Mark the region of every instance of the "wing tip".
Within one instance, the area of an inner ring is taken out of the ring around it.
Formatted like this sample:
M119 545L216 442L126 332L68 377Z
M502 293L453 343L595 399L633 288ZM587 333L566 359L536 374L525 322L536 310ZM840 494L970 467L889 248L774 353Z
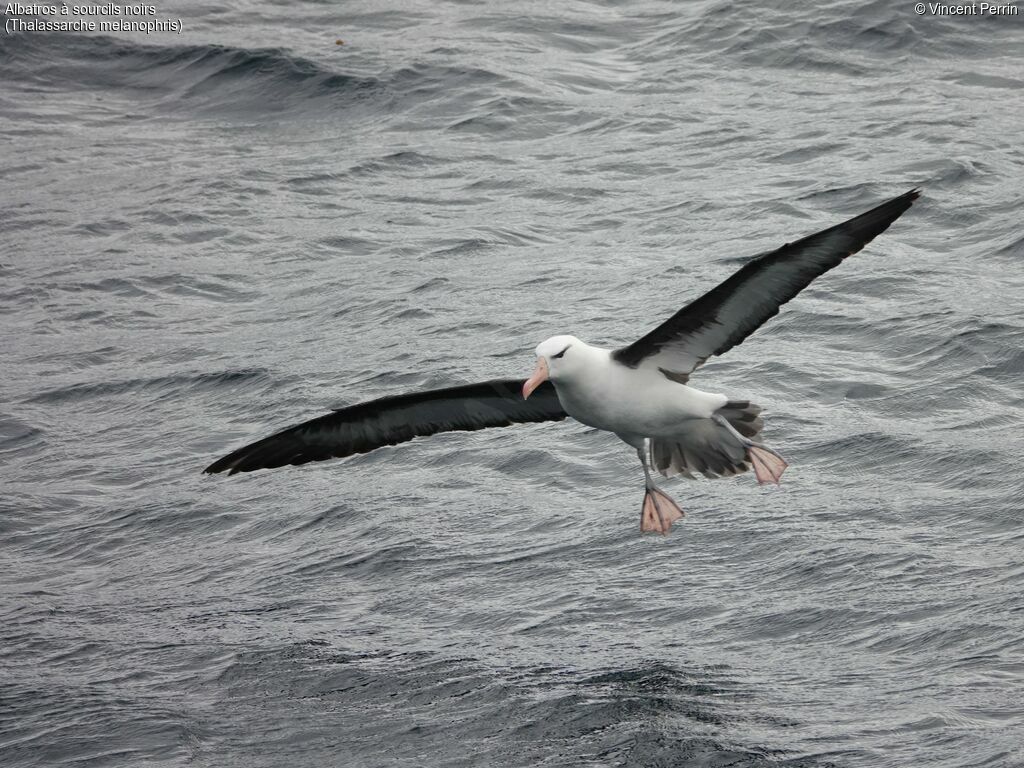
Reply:
M234 474L237 470L231 467L229 463L225 460L229 457L224 457L212 463L202 470L202 474L210 475L223 473L225 470L229 470L228 474Z
M803 242L827 233L842 232L854 237L858 241L846 256L858 252L879 235L904 214L921 195L923 190L919 187L915 187L902 194L889 200L862 214L839 224L834 227L806 238L798 242Z
M257 466L246 466L245 461L249 457L248 450L252 447L247 445L220 458L215 461L202 470L202 474L207 475L211 475L225 473L229 476L261 467Z
M863 216L867 216L873 213L881 213L896 210L896 218L907 210L916 200L920 198L923 190L919 187L913 187L908 191L892 199L877 206L870 211L866 212ZM862 217L855 217L855 220Z

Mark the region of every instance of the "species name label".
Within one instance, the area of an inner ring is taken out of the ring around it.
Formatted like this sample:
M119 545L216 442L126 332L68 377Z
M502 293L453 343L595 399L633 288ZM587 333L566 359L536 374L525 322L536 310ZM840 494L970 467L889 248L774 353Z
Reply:
M63 2L58 5L33 3L28 4L10 3L5 4L5 30L8 35L20 32L143 32L149 34L160 32L182 33L182 19L160 18L156 6L142 3L121 5L112 3L71 5Z

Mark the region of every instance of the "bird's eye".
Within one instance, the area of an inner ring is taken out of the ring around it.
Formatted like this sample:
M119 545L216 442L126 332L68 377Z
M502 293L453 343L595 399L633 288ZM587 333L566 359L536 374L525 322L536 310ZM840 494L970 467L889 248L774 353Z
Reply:
M569 345L564 349L560 352L552 356L552 359L559 359L563 357L571 345Z

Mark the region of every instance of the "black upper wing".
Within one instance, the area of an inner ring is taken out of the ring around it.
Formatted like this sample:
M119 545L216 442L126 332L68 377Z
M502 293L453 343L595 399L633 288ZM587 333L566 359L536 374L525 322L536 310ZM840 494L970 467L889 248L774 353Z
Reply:
M294 426L234 451L205 468L206 473L235 473L348 456L444 431L470 431L513 424L563 420L566 414L551 383L546 381L525 401L521 395L523 380L506 379L448 388L386 397L344 408Z
M793 298L816 278L862 248L907 210L921 193L915 189L848 221L752 259L727 280L682 309L661 325L634 343L611 353L614 359L627 366L652 365L674 374L679 381L711 356L722 354L738 344L779 311L780 307Z

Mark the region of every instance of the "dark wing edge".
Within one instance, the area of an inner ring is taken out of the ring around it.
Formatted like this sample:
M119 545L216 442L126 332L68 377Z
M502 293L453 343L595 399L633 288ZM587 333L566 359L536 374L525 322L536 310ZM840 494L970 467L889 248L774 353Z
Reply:
M528 400L521 398L523 380L506 379L386 397L347 407L290 427L232 452L208 466L203 472L212 474L226 471L230 474L344 457L446 431L469 431L515 424L563 420L566 416L553 385L548 381L536 389Z
M687 347L687 355L696 359L688 371L673 371L685 376L708 357L722 354L739 344L768 320L816 278L860 250L904 213L920 195L920 189L915 188L856 217L752 259L724 282L683 308L662 324L635 342L612 353L613 358L620 363L635 368L645 359L656 354L667 346ZM763 281L768 291L758 290L758 281Z

